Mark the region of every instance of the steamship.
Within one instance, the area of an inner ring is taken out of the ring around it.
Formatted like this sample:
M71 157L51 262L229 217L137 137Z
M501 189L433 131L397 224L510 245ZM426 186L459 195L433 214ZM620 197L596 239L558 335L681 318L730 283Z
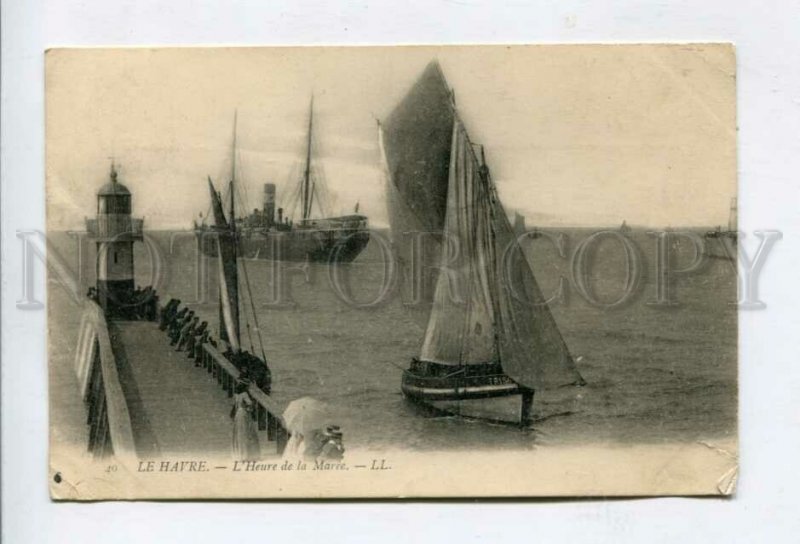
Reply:
M361 252L369 242L368 217L358 213L359 206L357 202L353 214L333 217L318 217L324 214L320 201L321 180L313 163L313 97L310 106L305 158L302 175L299 182L300 218L296 221L281 207L276 207L276 185L271 183L263 184L263 209L255 209L248 216L232 218L236 225L240 254L248 258L279 261L305 261L325 263L351 263ZM205 255L217 257L214 230L202 222L193 224L199 246ZM234 122L232 177L236 175L236 130ZM316 207L318 214L313 213Z

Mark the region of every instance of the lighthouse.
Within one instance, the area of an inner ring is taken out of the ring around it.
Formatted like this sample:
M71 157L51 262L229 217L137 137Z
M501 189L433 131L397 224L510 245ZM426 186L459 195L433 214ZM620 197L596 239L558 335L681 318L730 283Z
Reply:
M109 182L102 186L97 194L97 212L96 219L87 219L87 230L91 238L95 239L97 248L97 284L97 300L108 318L126 318L137 301L134 298L134 263L133 248L134 242L143 240L143 219L131 218L131 193L118 179L118 172L112 162Z

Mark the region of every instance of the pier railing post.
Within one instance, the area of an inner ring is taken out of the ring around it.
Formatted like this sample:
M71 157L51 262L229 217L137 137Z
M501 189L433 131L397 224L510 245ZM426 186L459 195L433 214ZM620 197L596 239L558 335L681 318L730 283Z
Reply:
M250 416L255 420L258 431L267 431L266 440L275 442L278 455L282 454L285 449L291 435L286 428L280 414L283 410L282 406L274 401L265 390L261 389L255 384L249 384L248 392L255 404L255 409ZM226 393L229 398L234 395L236 385L241 375L241 371L234 366L230 361L211 344L206 343L202 345L204 366L207 366L208 371Z

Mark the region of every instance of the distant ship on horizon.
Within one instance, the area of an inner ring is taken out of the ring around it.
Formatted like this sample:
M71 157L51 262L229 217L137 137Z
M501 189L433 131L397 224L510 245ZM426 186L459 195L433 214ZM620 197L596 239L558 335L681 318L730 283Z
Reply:
M529 230L526 225L526 217L515 210L513 221L513 232L519 237L524 236L530 239L533 239L541 237L541 233L538 227L534 227Z
M737 229L738 219L738 206L736 197L731 197L729 216L727 230L722 230L722 226L717 226L716 229L705 232L706 246L706 255L711 258L734 260L736 256L738 239L738 233Z
M312 163L313 151L313 96L310 105L303 173L299 182L300 217L296 222L280 207L276 208L276 186L272 183L264 184L263 209L255 209L248 216L231 218L236 223L240 255L264 260L326 262L344 263L353 261L369 243L368 217L358 213L360 204L356 203L353 214L326 218L319 201L319 196L321 180L315 176ZM214 257L218 254L213 230L203 222L195 221L194 230L198 245L204 254ZM236 178L236 117L234 117L231 179ZM313 215L315 203L322 217Z

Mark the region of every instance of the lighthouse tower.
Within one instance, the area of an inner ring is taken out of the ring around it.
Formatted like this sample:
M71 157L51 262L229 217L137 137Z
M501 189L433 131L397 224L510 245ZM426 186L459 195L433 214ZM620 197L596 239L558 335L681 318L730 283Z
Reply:
M131 218L131 193L118 179L118 174L112 162L110 174L110 181L101 187L97 194L97 218L87 220L87 228L90 237L95 239L97 246L97 300L108 317L125 318L136 303L134 299L134 268L133 243L142 240L143 220Z

